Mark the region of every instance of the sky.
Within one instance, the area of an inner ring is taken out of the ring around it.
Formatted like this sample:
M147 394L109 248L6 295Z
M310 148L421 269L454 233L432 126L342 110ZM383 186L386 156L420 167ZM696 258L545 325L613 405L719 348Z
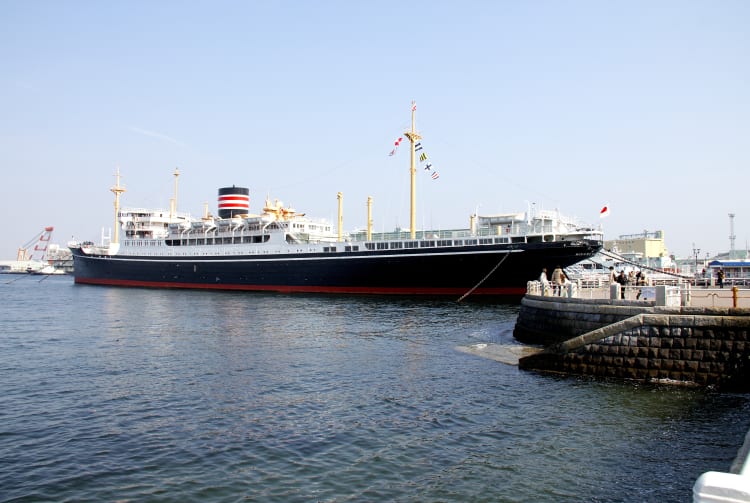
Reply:
M113 225L115 171L121 172L122 206L168 208L178 167L178 210L201 216L205 202L215 214L218 188L235 185L250 188L251 211L258 211L268 196L309 215L336 222L337 192L343 192L344 227L349 230L365 228L368 196L372 196L375 232L409 226L409 153L405 139L395 156L389 156L395 140L411 127L411 101L417 103L416 126L438 180L417 172L417 226L424 229L467 227L470 215L524 211L528 208L554 209L604 230L605 238L663 230L668 251L678 257L709 256L730 250L730 213L734 214L735 249L746 249L750 233L750 1L580 1L576 0L359 2L343 1L131 1L127 2L0 0L0 212L0 259L14 259L18 248L48 226L54 226L52 242L65 246L70 239L98 241ZM611 212L607 218L598 216L605 205Z

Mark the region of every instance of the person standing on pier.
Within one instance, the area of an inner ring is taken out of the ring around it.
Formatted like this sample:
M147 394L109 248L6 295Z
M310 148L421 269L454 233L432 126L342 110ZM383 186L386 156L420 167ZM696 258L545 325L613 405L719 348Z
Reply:
M561 290L562 280L564 274L562 270L561 266L558 265L553 271L551 276L551 280L553 285L554 295L556 296L561 294Z
M718 269L717 275L718 283L720 288L723 288L723 284L725 275L723 269L721 268Z
M541 283L542 296L543 294L545 296L549 294L549 280L547 274L547 269L543 268L539 278L539 282Z
M623 301L625 298L625 288L628 284L628 278L625 273L623 268L623 270L621 270L618 277L617 276L617 281L620 285L620 297Z
M643 271L639 271L636 275L636 285L640 287L647 285L648 285L648 280L645 274ZM644 289L640 288L637 291L636 300L639 300L642 294L643 294L643 290Z

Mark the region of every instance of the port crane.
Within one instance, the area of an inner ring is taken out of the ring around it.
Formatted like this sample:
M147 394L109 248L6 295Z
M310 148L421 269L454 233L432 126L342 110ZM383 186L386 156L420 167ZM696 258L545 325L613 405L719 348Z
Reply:
M48 248L54 228L51 226L46 226L42 232L37 234L18 249L17 257L17 261L30 261L37 260L41 262L45 262Z

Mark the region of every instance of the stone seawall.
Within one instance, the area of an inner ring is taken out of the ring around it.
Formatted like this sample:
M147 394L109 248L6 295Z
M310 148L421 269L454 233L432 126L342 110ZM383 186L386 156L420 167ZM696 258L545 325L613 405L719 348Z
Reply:
M514 335L521 341L548 345L544 351L521 359L518 366L523 369L602 377L691 384L746 391L750 391L750 310L726 308L676 308L656 307L652 304L590 299L564 299L529 296L523 300Z
M514 330L514 338L525 343L547 345L554 344L642 313L652 312L655 306L653 301L635 302L605 299L585 299L526 295L522 300L518 318ZM673 311L674 307L667 310Z

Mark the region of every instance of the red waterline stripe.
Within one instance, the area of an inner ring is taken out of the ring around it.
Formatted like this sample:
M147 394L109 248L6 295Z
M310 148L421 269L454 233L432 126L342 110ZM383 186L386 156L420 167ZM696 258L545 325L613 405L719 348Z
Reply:
M131 287L219 290L256 291L287 293L327 293L350 294L416 295L462 295L468 292L468 288L423 288L361 287L338 287L283 285L252 285L164 282L86 278L80 278L76 277L73 281L77 284L86 284ZM495 288L478 288L472 292L472 295L506 295L523 296L526 292L526 287L499 287Z

